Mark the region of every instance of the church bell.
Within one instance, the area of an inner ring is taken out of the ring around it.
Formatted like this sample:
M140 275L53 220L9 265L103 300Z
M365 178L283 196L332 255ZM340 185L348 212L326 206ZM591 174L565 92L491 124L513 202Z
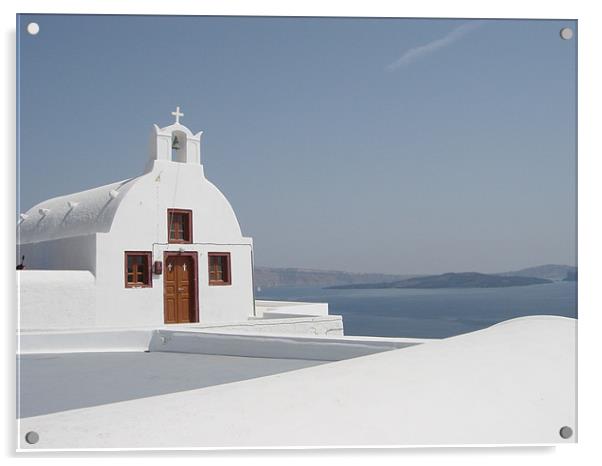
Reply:
M180 144L178 139L177 136L174 136L172 142L172 149L176 150L180 150Z

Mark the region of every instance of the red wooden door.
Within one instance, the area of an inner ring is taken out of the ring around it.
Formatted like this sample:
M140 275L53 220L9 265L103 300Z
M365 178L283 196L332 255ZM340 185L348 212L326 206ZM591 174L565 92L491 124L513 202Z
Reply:
M197 321L196 316L195 275L195 262L192 256L171 255L166 257L164 271L164 317L165 323L188 323Z

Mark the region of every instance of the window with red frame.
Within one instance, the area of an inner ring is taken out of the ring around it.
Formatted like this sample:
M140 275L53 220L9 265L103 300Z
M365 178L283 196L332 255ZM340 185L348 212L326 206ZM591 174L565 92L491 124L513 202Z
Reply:
M152 274L151 272L152 252L125 252L125 285L127 288L144 287L152 287Z
M209 269L209 285L231 285L231 279L230 253L208 253Z
M179 209L168 209L168 243L192 243L192 211Z

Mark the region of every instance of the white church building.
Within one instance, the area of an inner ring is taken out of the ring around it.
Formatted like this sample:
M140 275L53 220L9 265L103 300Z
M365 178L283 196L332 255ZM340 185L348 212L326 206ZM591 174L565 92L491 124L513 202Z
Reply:
M43 201L22 214L18 225L17 256L24 269L19 272L20 292L20 324L22 329L120 327L132 327L198 323L240 323L267 317L275 309L273 318L306 315L327 316L327 305L310 304L293 308L285 303L256 303L254 299L253 274L253 240L243 235L236 216L229 202L216 186L205 178L201 155L201 132L194 134L179 121L183 115L177 106L174 124L161 128L154 124L150 147L150 157L143 175L88 190ZM331 315L328 326L334 325L342 334L342 320Z

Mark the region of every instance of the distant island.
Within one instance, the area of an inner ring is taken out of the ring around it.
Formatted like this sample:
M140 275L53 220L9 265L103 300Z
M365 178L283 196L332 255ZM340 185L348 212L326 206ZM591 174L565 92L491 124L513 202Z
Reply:
M566 276L565 277L562 281L569 282L575 282L578 280L577 275L577 270L573 270L575 271L568 271Z
M313 288L317 287L322 288L348 286L352 289L356 287L351 285L388 285L410 279L426 279L431 283L437 283L430 280L438 275L367 273L357 273L332 270L321 270L289 267L285 268L255 266L254 271L254 283L256 288L297 287ZM480 274L472 278L460 273L455 280L470 284L472 279L479 287L524 286L530 284L549 283L549 281L564 282L577 280L577 268L573 266L553 264L548 264L507 272ZM519 280L503 280L504 277L522 277L530 279L542 279L544 282L533 282L528 279L526 284ZM454 285L453 287L464 287ZM444 285L448 288L452 286Z
M400 280L413 277L417 275L400 275L377 273L357 273L328 270L321 270L298 268L280 268L256 266L254 269L254 282L256 287L264 288L283 287L324 287L338 285L348 285L362 283L375 283Z
M376 283L370 283L346 285L339 285L327 287L329 289L381 289L394 288L417 289L458 288L491 288L525 286L539 284L553 283L553 280L531 277L491 275L473 272L465 273L447 273L438 275L422 276L392 282Z
M567 278L571 281L569 277L574 277L575 282L577 278L577 268L573 266L554 264L548 264L507 272L497 274L495 275L510 276L520 276L541 278L556 281L568 281Z

